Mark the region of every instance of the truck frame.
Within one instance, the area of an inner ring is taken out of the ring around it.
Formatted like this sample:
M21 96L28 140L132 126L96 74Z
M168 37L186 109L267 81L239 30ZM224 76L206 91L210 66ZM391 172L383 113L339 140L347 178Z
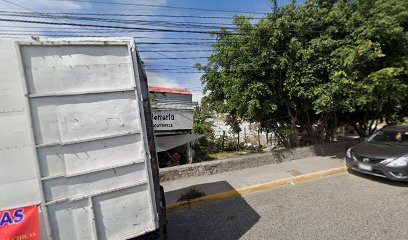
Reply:
M159 183L157 158L146 74L134 40L130 38L105 38L101 39L49 39L36 41L0 40L0 112L0 124L1 128L0 145L0 210L39 204L41 239L128 239L155 234L164 240L166 227L164 195Z

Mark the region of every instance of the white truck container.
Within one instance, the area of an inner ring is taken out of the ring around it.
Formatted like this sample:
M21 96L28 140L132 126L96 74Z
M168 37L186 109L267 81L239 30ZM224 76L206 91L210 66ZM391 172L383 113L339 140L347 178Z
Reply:
M147 81L140 59L132 39L111 39L78 39L26 41L0 40L0 211L25 206L39 204L41 239L81 240L96 239L128 239L158 230L163 225L160 221L163 204L161 204L156 155L150 108L148 100Z

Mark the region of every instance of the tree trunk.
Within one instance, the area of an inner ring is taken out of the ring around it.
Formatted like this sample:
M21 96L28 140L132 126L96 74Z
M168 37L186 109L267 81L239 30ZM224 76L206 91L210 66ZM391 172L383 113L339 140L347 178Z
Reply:
M306 120L306 124L305 128L306 132L306 136L308 137L308 141L310 144L314 144L318 142L316 136L315 130L313 128L313 124L310 120L310 118L309 111L305 110Z
M240 145L239 147L240 143L240 138L239 140L240 136L239 132L238 130L237 137L238 135L237 141L238 145L237 146L239 150Z
M289 105L286 101L286 105L288 114L291 119L292 137L292 141L290 141L294 143L294 146L299 146L299 141L297 132L296 121L297 116L293 116L293 115L289 107Z
M361 138L365 138L366 136L365 130L367 130L363 128L359 126L358 127L356 123L352 123L352 125L353 127Z
M260 139L260 131L259 127L257 131L258 143L259 148L261 146Z

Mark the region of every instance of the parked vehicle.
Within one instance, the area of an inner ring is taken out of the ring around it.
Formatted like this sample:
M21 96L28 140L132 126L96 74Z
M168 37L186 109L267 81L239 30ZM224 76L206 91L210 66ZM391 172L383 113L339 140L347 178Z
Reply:
M4 215L0 227L15 224L23 224L25 220L23 216L25 206L35 207L40 220L41 239L81 240L86 239L128 239L158 232L165 238L165 204L163 192L160 187L151 112L148 98L147 79L133 39L106 38L102 39L74 39L27 41L0 40L0 124L1 128L0 143L0 212ZM33 231L11 238L18 239L37 236L37 232ZM14 219L9 216L14 212Z
M366 140L348 149L346 155L346 162L349 169L368 174L399 181L408 181L408 126L399 125L401 126L390 126L382 128L373 134Z

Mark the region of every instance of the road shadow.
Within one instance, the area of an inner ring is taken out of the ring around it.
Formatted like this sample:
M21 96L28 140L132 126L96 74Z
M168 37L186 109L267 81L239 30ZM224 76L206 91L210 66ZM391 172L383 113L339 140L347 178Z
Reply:
M165 193L165 196L167 204L171 204L177 202L182 194L187 192L192 189L195 189L199 191L203 192L207 195L210 195L222 192L233 191L235 190L228 182L224 181L218 181L220 182L216 182L201 184L193 185L185 188L179 189Z
M205 203L194 207L177 210L167 214L168 220L168 224L167 228L169 240L193 240L208 239L215 240L219 239L226 240L235 240L239 239L260 220L260 215L240 196L237 196L209 203ZM197 185L167 193L167 197L172 195L173 199L192 188L194 188L205 193L207 196L216 193L230 191L236 191L228 182L224 181L210 183Z
M401 182L395 181L388 179L380 177L370 175L362 173L349 169L348 168L348 173L353 175L359 177L369 180L377 182L382 184L386 184L391 186L407 188L408 186L408 182Z

